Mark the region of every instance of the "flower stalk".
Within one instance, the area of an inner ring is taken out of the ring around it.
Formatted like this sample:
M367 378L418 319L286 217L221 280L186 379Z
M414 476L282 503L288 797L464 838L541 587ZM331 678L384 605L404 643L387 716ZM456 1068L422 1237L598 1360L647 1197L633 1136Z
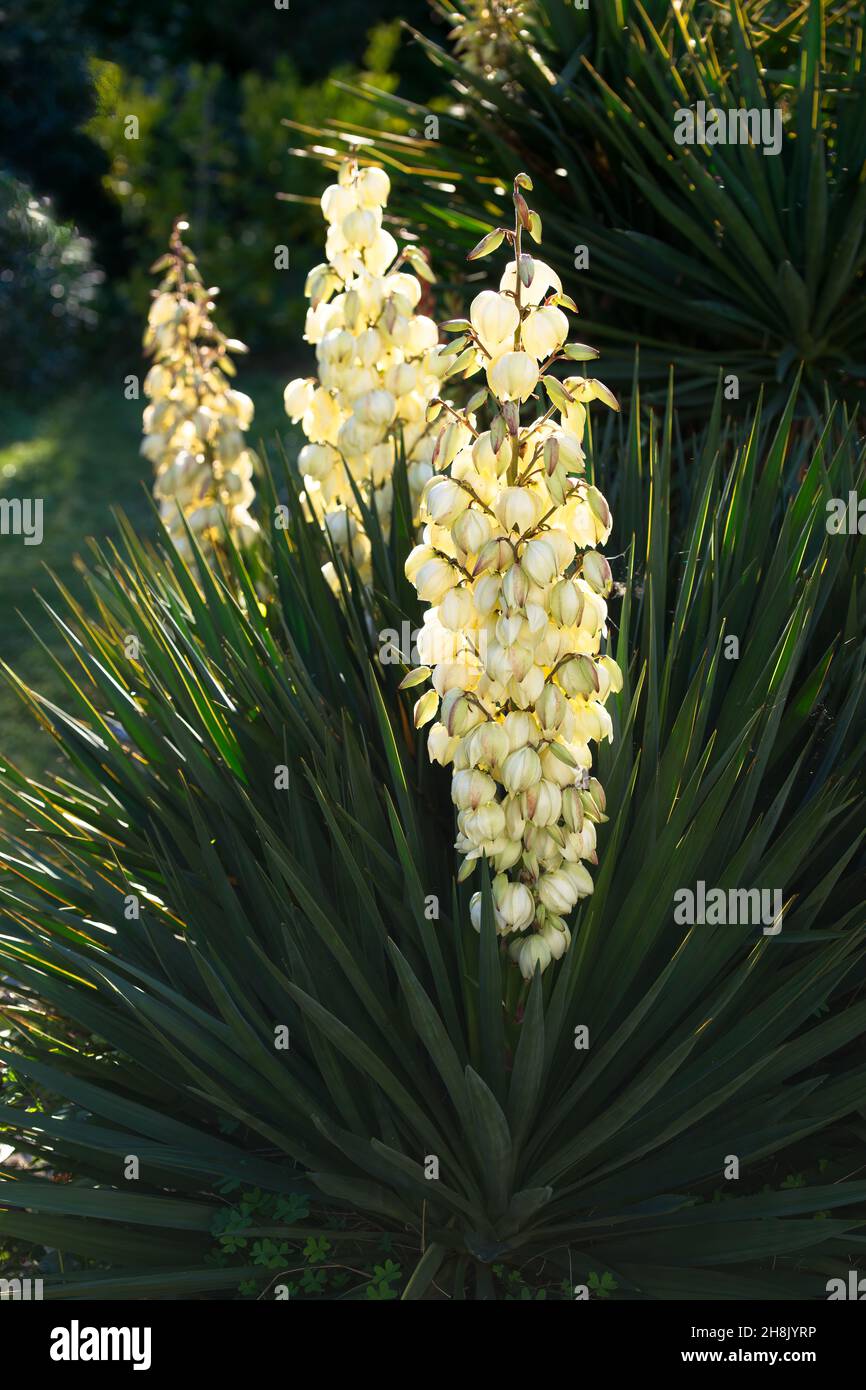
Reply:
M539 244L542 224L524 198L532 183L523 173L514 180L515 227L490 233L469 256L476 260L508 242L512 255L496 291L483 290L470 305L471 345L464 376L484 371L487 387L475 393L462 411L436 398L429 409L441 426L433 454L436 471L424 488L421 507L424 535L407 560L406 574L428 607L418 648L422 666L407 675L404 686L432 681L415 706L416 726L430 724L427 749L432 760L451 767L462 881L483 858L491 862L496 926L526 981L564 954L571 941L567 919L578 901L594 891L587 864L596 864L596 826L606 819L604 790L592 773L591 744L613 736L606 700L623 685L617 662L603 652L611 568L599 549L610 536L612 518L605 498L586 478L583 438L590 401L619 409L609 389L591 377L550 375L555 363L592 360L595 350L568 342L570 325L565 309L576 310L552 268L524 252L524 232ZM480 930L481 893L471 899L471 921ZM489 428L479 428L478 411L490 414Z
M236 369L231 355L248 351L241 341L226 338L214 321L216 287L205 288L193 254L181 239L189 224L178 218L173 227L168 251L151 269L164 275L152 298L144 339L144 351L154 359L143 385L149 403L144 410L142 452L155 469L154 491L162 520L175 546L188 561L194 556L184 521L206 555L218 553L229 535L241 547L251 546L261 533L249 510L256 492L252 481L258 460L244 439L254 414L253 400L230 385Z
M326 260L311 271L304 290L310 302L304 337L316 347L318 377L293 379L284 390L285 408L293 422L300 423L307 440L297 459L305 482L305 500L345 559L350 559L364 579L369 579L371 547L358 494L375 510L384 536L389 533L393 498L393 470L402 449L406 461L408 484L414 510L433 469L434 436L427 418L427 403L439 393L441 379L454 365L443 354L435 321L417 310L422 297L422 280L435 280L421 250L409 244L401 250L382 222L391 184L384 169L348 159L341 166L337 182L326 189L320 202L327 223Z

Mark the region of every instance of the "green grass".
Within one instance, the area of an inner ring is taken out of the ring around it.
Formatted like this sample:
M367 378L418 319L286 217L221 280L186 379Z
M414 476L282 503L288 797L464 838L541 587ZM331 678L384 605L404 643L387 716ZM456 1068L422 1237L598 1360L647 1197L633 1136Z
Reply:
M85 553L88 536L102 537L113 531L111 508L121 507L142 535L154 531L149 497L150 467L139 453L142 401L124 400L121 369L114 384L106 384L104 371L99 382L84 381L42 407L28 409L9 397L0 397L0 497L43 498L44 543L27 547L19 536L0 536L0 658L52 699L64 686L50 656L33 638L26 624L35 620L40 611L36 590L48 596L52 589L46 566L79 594L74 558ZM14 692L4 680L0 684L0 726L3 732L3 753L29 772L39 772L54 756L47 741L36 736L33 721ZM261 438L268 442L288 424L282 406L282 390L288 376L284 370L245 370L241 363L237 382L256 402L256 418L249 438L256 446ZM60 655L60 643L51 648Z

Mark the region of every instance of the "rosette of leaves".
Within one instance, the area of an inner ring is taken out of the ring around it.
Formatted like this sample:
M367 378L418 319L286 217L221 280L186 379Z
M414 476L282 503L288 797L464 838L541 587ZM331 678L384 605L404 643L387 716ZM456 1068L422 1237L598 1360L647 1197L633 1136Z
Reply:
M827 532L827 502L864 486L863 445L838 407L814 437L793 430L794 396L774 429L757 412L744 431L726 416L720 391L697 445L682 446L672 403L646 433L637 408L589 442L587 472L611 500L626 553L610 561L625 597L611 612L624 682L599 770L612 816L600 830L596 891L575 916L573 945L558 971L534 976L511 1018L502 1009L515 967L497 943L489 884L477 935L456 872L446 770L429 767L396 666L381 661L379 632L420 618L401 568L411 544L407 485L398 467L390 542L375 542L373 589L345 570L339 598L321 575L328 538L302 514L292 473L280 484L294 520L271 535L278 599L262 614L239 553L230 551L234 589L199 560L202 589L173 545L152 552L126 527L119 547L97 548L83 603L61 592L45 612L70 645L65 703L16 687L68 758L59 775L30 780L7 764L2 779L1 969L14 986L0 1057L15 1078L0 1109L2 1137L71 1183L13 1174L2 1185L0 1237L24 1244L42 1265L50 1298L190 1297L270 1283L273 1268L213 1265L211 1229L233 1182L272 1194L317 1193L358 1233L399 1237L406 1298L505 1297L517 1274L531 1285L540 1268L628 1299L814 1298L849 1267L866 1206L860 1109L866 1080L863 863L864 537ZM676 924L672 895L699 880L724 887L783 887L784 929ZM251 1238L291 1244L293 1226L277 1214ZM134 1192L122 1173L128 1154L141 1161ZM728 1154L740 1157L739 1181L723 1177ZM138 658L125 654L130 630L141 638Z

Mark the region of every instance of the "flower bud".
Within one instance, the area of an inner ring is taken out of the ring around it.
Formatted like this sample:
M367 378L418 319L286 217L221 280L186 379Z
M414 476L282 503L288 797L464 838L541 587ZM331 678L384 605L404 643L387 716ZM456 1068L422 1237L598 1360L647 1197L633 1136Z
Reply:
M493 857L493 862L496 873L505 873L514 866L522 859L523 851L522 841L518 840L506 840L504 847Z
M562 791L556 783L543 779L523 794L523 807L526 819L532 821L535 825L544 827L556 824L560 817L562 806Z
M469 627L473 616L473 605L471 592L465 588L451 588L443 598L438 608L438 616L442 627L454 632L459 632Z
M501 724L496 724L489 720L485 724L478 724L468 740L468 759L472 767L477 767L479 763L487 763L488 768L498 766L509 754L509 738Z
M551 306L536 308L528 314L521 327L521 339L525 351L540 362L558 352L568 335L569 325L566 315L558 308Z
M380 226L379 219L375 212L366 209L356 208L345 216L340 224L342 233L349 246L359 248L365 248L371 246L375 240Z
M418 369L413 363L401 362L388 369L385 375L385 385L387 390L393 393L395 397L402 397L407 395L414 389L418 376Z
M501 406L501 416L505 423L507 434L512 440L518 436L520 420L519 415L519 406L515 400L505 400Z
M479 339L488 351L508 339L513 337L520 323L520 315L514 300L509 297L494 291L486 290L476 296L470 307L470 321Z
M606 800L603 788L600 782L594 777L590 779L588 789L579 792L585 816L590 820L596 823L603 823L608 819L605 814Z
M585 463L585 453L578 438L565 430L559 430L551 437L557 441L560 465L565 467L567 473L578 473L583 472Z
M476 581L474 588L474 600L476 611L480 618L484 618L491 614L499 600L501 589L501 580L498 574L485 574Z
M511 711L505 718L502 725L508 736L510 750L519 749L530 743L537 735L537 729L531 716L524 711Z
M496 793L496 784L492 777L485 773L475 770L468 770L456 773L452 780L451 796L454 803L460 809L476 809L483 803L493 801Z
M298 466L304 476L313 478L318 481L322 481L340 461L337 453L330 445L318 444L306 444L300 451L298 457Z
M302 423L304 431L310 441L316 443L333 443L340 426L340 410L333 396L328 392L319 387L314 390L308 406L304 414Z
M606 539L612 524L611 512L606 500L601 492L593 486L589 486L586 491L586 497L587 503L593 515L599 523L604 534L600 539Z
M566 694L571 698L581 695L586 696L597 692L599 683L594 664L591 658L585 655L577 655L567 660L558 668L556 676Z
M367 166L359 172L356 183L358 199L362 208L381 208L387 203L390 190L390 180L387 174L382 168L375 166Z
M457 517L469 507L471 498L468 493L456 483L447 478L434 474L434 480L426 493L424 507L429 518L438 525L450 527Z
M489 387L499 401L517 400L524 401L533 393L538 381L538 366L534 359L524 352L510 351L498 358L488 367L487 376Z
M507 533L516 532L521 534L531 529L538 519L538 503L535 495L528 488L508 487L502 490L495 504L495 512Z
M419 596L422 600L431 604L438 604L448 591L459 582L459 574L447 561L435 558L424 563L418 571L414 582Z
M521 567L531 581L540 587L544 587L553 579L557 572L557 563L555 551L549 540L543 537L537 537L528 541L521 556Z
M474 577L489 569L500 573L512 565L514 561L514 553L507 540L500 538L493 538L484 546L479 554L473 573Z
M502 593L505 604L509 609L520 610L525 609L529 587L529 583L523 569L519 566L512 566L506 573L502 582Z
M435 553L429 545L416 545L407 556L404 566L404 573L409 582L414 585L416 577L421 567L427 562L435 557Z
M570 912L576 903L578 895L572 880L564 870L560 869L543 874L539 880L538 889L540 901L553 913L564 916Z
M433 349L437 346L439 337L437 324L426 315L414 315L409 321L404 348L407 356L411 358L420 357Z
M470 837L477 843L485 843L493 841L502 835L505 827L505 814L500 803L494 800L480 804L475 812L467 812L464 824L467 828L467 835L471 829Z
M157 295L151 304L148 314L148 323L154 329L176 321L183 312L174 293L163 292Z
M497 455L500 451L506 438L507 428L505 420L501 413L496 415L491 425L490 434L492 448Z
M571 940L570 932L563 922L560 926L554 925L561 920L557 917L550 917L539 933L541 938L548 945L553 961L561 958L570 946Z
M494 900L505 925L505 931L520 931L530 925L533 920L535 911L533 898L529 889L525 884L506 881L504 877L497 876L494 885Z
M458 516L452 526L452 535L456 545L465 554L478 554L487 543L490 537L491 527L490 522L486 515L471 505Z
M502 781L507 791L513 793L525 791L542 778L542 770L541 761L536 751L530 747L517 748L508 755L502 765Z
M470 921L475 930L480 932L482 917L482 896L481 892L475 892L470 901ZM494 902L494 922L498 933L502 934L505 929L505 923Z
M522 797L518 795L506 796L503 803L506 818L505 827L506 833L510 839L521 840L524 834L526 823L522 805Z
M459 737L464 736L477 726L485 717L482 711L473 703L468 700L460 688L452 687L446 692L442 701L441 714L441 721L446 725L449 735Z
M380 389L366 392L355 401L354 413L362 422L383 428L387 428L394 420L396 412L396 404L394 396L388 390Z
M361 299L357 290L353 289L345 293L343 304L343 316L346 327L351 331L355 326L362 311Z
M623 684L623 678L621 669L615 660L608 655L601 656L598 663L604 670L607 674L609 679L609 687L614 693L618 693L622 690Z
M562 788L562 812L565 823L569 830L573 832L579 832L583 829L584 815L580 792L575 786Z
M567 707L567 701L561 690L551 681L547 681L542 692L535 704L535 712L545 732L557 730L565 717Z
M436 445L433 456L433 462L438 471L442 471L447 468L471 437L468 427L461 422L450 419L448 424L444 426L437 439Z
M297 423L310 406L315 390L314 380L297 378L289 382L284 391L284 404L286 411L293 423Z
M331 223L341 222L355 207L355 197L349 189L336 184L327 187L322 195L320 203L324 215L327 221Z
M584 603L580 590L571 580L560 580L550 591L550 617L563 627L573 627L580 621Z
M551 961L552 957L550 947L541 934L533 932L528 938L515 942L509 950L509 954L519 967L522 977L528 981L532 980L537 968L543 973Z
M475 466L479 472L485 472L499 475L510 459L510 453L502 447L504 440L504 433L498 452L494 446L492 431L485 431L476 438L472 447L472 455Z
M609 592L612 584L612 574L610 566L605 557L596 551L585 551L582 560L582 574L585 580L596 593L605 594Z
M572 885L575 896L575 901L581 898L592 895L594 888L592 877L583 863L572 864L564 862L560 871L567 876Z
M446 726L442 722L437 722L429 729L427 744L429 758L431 762L436 762L443 766L449 765L452 761L459 740L449 734Z

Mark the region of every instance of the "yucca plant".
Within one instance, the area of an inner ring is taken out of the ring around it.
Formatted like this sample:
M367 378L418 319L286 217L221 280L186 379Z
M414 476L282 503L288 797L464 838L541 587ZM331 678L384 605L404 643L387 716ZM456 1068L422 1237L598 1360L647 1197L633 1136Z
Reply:
M579 268L586 335L603 347L609 380L627 381L635 342L640 343L643 390L663 400L668 367L676 364L680 405L707 408L719 368L738 377L740 397L754 405L756 388L765 384L767 406L780 410L802 364L801 409L821 407L824 385L855 400L866 371L866 321L862 289L866 252L866 142L863 8L817 0L795 7L767 5L766 0L738 0L730 6L669 0L644 5L625 0L578 9L565 0L528 0L524 6L503 6L496 52L506 55L507 78L420 34L414 36L456 92L451 104L436 103L434 128L423 106L367 89L370 104L405 118L406 132L387 136L359 126L317 132L319 150L344 150L357 138L374 138L395 184L392 208L432 245L440 272L503 217L510 168L523 166L533 177L548 257L565 278ZM678 143L679 112L694 112L701 101L707 110L778 113L779 148L770 156L756 143ZM453 21L473 6L436 6Z
M575 1285L637 1299L814 1297L855 1259L866 1208L866 1183L857 1178L864 1092L863 804L854 794L863 763L864 537L827 531L827 503L864 485L864 447L838 406L813 438L792 429L795 394L774 430L757 411L744 430L724 416L721 390L698 446L681 444L673 404L645 431L636 397L621 435L613 422L588 452L588 472L611 500L624 554L612 564L626 596L612 611L624 688L613 710L616 739L599 761L612 818L601 830L595 889L572 921L573 947L555 969L534 977L521 1011L503 1011L515 967L497 945L489 885L485 885L480 937L471 927L467 887L456 885L447 771L429 766L396 665L381 659L380 632L419 618L401 567L412 542L405 462L395 473L395 514L387 547L370 512L374 586L344 571L317 524L303 519L291 470L270 502L277 599L262 611L231 545L234 592L198 562L199 583L171 546L154 554L125 526L120 547L97 548L83 606L64 592L46 611L70 646L66 710L18 687L70 760L64 774L36 783L7 766L3 776L2 968L17 996L1 1055L12 1076L0 1117L5 1136L71 1182L10 1173L0 1192L0 1235L64 1257L45 1289L54 1298L232 1295L238 1284L264 1291L275 1272L211 1255L231 1184L254 1185L282 1203L252 1234L283 1242L308 1229L285 1214L312 1192L334 1214L336 1250L387 1230L416 1252L403 1297L499 1297L512 1269L532 1280L540 1266ZM786 905L780 934L746 926L677 925L673 894L701 880L725 888L781 887ZM345 576L337 597L320 573L326 558ZM137 1182L123 1176L130 1155L140 1162Z

